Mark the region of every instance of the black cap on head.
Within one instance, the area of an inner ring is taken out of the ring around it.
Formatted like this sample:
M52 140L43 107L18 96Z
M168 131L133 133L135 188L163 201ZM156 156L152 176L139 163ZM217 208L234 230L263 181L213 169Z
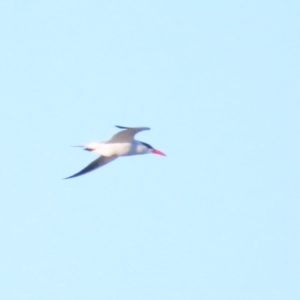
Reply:
M154 149L152 146L144 142L141 142L142 144L150 149Z

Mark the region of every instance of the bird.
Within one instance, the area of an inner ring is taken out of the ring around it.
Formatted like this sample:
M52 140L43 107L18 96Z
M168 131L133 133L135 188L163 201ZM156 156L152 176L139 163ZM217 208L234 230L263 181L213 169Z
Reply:
M79 172L63 179L69 179L83 175L107 164L122 156L129 156L134 155L147 154L152 153L157 155L166 156L166 154L161 151L154 148L147 143L134 139L135 135L141 131L150 130L150 127L128 127L116 125L116 127L122 130L112 136L110 140L102 142L93 142L85 145L75 146L73 147L80 147L87 151L100 155L100 157L95 160Z

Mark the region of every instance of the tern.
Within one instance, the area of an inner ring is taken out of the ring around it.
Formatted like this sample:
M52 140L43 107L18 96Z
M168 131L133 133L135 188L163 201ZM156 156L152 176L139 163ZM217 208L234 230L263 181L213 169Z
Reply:
M74 146L76 147L80 147L87 151L100 155L100 157L91 163L86 167L77 173L64 179L68 179L83 175L105 165L106 164L111 162L121 156L129 156L134 155L147 154L151 153L159 155L166 156L164 153L154 148L150 145L144 142L140 141L134 139L135 134L145 130L150 130L150 127L126 127L116 125L117 128L124 129L113 135L110 140L102 142L95 142L91 143L81 146Z

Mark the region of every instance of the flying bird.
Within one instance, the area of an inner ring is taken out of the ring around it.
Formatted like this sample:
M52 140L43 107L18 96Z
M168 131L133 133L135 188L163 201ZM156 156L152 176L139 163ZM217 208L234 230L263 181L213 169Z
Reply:
M84 148L82 149L95 153L101 156L86 167L77 173L71 176L63 179L68 179L83 175L105 165L106 164L111 162L121 156L127 156L152 153L159 155L166 156L164 153L154 148L150 145L144 142L140 141L134 139L135 134L145 130L150 130L150 127L132 127L116 126L117 128L124 129L113 135L110 140L102 142L95 142L80 146L75 146Z

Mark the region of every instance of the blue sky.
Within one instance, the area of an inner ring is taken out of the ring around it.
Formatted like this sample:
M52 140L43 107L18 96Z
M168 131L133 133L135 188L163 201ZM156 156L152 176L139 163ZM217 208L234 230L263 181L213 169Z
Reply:
M1 136L2 140L0 206L0 289L1 299L43 300L112 299L238 299L299 299L300 232L299 142L300 6L298 1L146 1L17 1L2 1L0 5L1 61ZM167 157L149 155L119 159L92 173L67 181L61 179L75 173L95 159L94 155L69 146L108 138L117 131L114 125L151 127L151 131L139 133L138 138L165 152Z

